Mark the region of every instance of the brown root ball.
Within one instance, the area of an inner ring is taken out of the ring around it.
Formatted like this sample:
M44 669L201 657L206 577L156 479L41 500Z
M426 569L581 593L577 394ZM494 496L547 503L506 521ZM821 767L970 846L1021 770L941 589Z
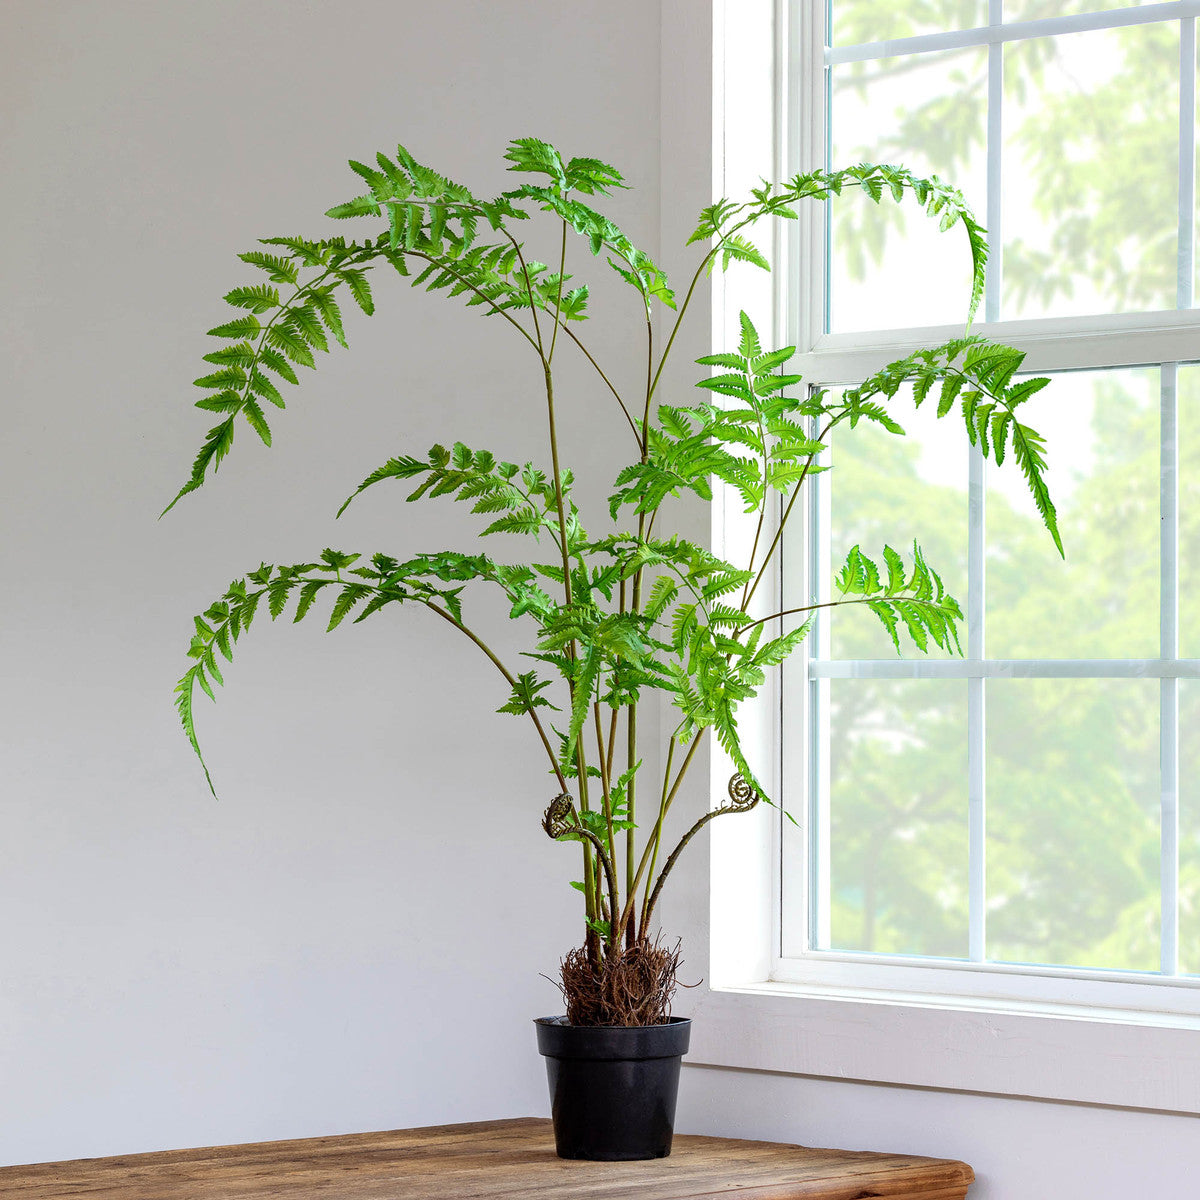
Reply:
M560 967L561 980L559 986L566 1004L566 1019L569 1024L579 1026L646 1026L666 1023L671 1014L671 1001L678 985L676 976L680 961L679 943L669 950L658 943L643 940L600 959L597 966L585 948L574 949L565 956Z

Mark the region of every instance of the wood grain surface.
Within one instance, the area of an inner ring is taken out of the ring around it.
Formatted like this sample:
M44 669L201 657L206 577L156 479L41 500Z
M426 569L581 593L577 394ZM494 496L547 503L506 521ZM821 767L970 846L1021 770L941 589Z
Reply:
M733 1196L747 1200L866 1200L873 1197L905 1197L911 1200L962 1200L974 1176L970 1167L960 1162L900 1155L805 1148L772 1143L677 1135L670 1158L636 1163L589 1163L557 1159L549 1121L538 1119L511 1120L0 1168L0 1196L7 1200L275 1200L481 1200L504 1197L670 1200Z

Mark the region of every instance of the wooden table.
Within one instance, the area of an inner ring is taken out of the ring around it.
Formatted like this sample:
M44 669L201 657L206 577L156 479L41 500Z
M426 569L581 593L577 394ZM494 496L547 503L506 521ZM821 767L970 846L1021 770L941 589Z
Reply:
M962 1200L974 1176L970 1167L960 1162L900 1155L815 1149L772 1143L677 1135L670 1158L646 1162L602 1164L560 1160L555 1156L550 1122L540 1119L518 1119L397 1131L0 1168L0 1195L6 1200L254 1200L474 1200L563 1197L593 1200L682 1200L733 1195L746 1200L865 1200L870 1197L905 1197L911 1200Z

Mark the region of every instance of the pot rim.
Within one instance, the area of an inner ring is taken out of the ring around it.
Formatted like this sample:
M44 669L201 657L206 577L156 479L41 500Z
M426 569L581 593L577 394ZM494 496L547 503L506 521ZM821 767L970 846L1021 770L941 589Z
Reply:
M666 1021L652 1025L570 1025L564 1016L547 1016L535 1018L534 1022L538 1025L573 1030L601 1030L620 1031L629 1030L634 1031L662 1029L692 1024L692 1018L679 1016L668 1017Z
M646 1026L574 1026L565 1023L565 1016L538 1018L534 1020L539 1053L548 1058L627 1062L655 1059L678 1059L688 1052L690 1041L691 1018L673 1017L663 1024Z

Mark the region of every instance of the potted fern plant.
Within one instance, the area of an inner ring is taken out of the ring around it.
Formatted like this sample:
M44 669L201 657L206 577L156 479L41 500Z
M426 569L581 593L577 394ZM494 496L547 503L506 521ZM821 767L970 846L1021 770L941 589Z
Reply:
M481 516L481 536L503 533L528 537L528 557L504 562L477 546L407 558L324 549L306 562L261 566L237 580L198 617L176 700L185 733L199 756L193 709L197 687L212 697L236 644L260 610L300 620L322 608L329 629L407 605L421 605L474 644L496 678L500 711L527 723L532 754L550 778L539 811L547 835L580 851L581 940L560 964L565 1016L538 1020L539 1049L547 1056L559 1152L562 1156L628 1160L668 1154L680 1056L686 1051L689 1022L670 1015L679 953L657 935L656 904L682 852L711 819L771 802L738 740L737 712L809 631L809 609L760 615L751 606L806 482L819 470L832 434L867 420L903 435L886 402L909 385L917 402L962 415L968 437L996 462L1014 458L1061 553L1054 508L1044 484L1043 440L1019 419L1019 405L1048 381L1016 378L1022 354L972 335L915 353L844 392L806 391L787 367L793 348L767 348L745 312L736 349L699 358L698 396L667 399L659 388L679 331L707 272L737 264L770 269L747 232L759 221L796 218L798 206L858 188L872 200L912 198L943 225L965 229L973 262L972 316L982 291L987 242L957 190L889 164L808 173L705 208L689 243L699 243L696 268L681 296L658 267L592 201L626 185L616 168L591 157L566 158L543 140L512 141L505 158L525 182L487 200L418 162L402 147L370 164L350 162L366 189L327 215L375 223L364 239L271 237L240 259L261 275L225 295L235 313L215 328L197 407L218 415L171 507L206 482L229 452L241 422L270 446L268 415L333 341L345 347L344 308L374 313L370 271L389 267L425 289L500 318L528 348L547 436L544 458L520 465L459 441L389 458L357 485L338 513L369 487L400 480L409 502L449 496ZM826 603L869 606L896 643L957 649L961 610L915 545L907 556L885 545L881 565L854 547L836 579L838 595ZM612 398L612 418L628 430L631 459L613 483L608 514L580 513L556 434L555 356L582 353ZM588 313L589 289L567 270L576 234L588 256L629 284L645 327L645 387L622 396L578 332ZM714 480L736 493L758 526L749 554L736 561L670 532L670 500L686 492L710 501ZM726 798L695 817L674 845L665 841L666 820L709 732L735 767ZM528 633L527 671L502 660L476 629L469 611L478 598L501 603ZM660 756L650 760L638 737L638 706L666 695L675 714ZM535 213L555 226L546 264L533 256L520 228ZM667 333L657 350L653 322L661 317ZM782 520L768 524L773 499L782 503Z

